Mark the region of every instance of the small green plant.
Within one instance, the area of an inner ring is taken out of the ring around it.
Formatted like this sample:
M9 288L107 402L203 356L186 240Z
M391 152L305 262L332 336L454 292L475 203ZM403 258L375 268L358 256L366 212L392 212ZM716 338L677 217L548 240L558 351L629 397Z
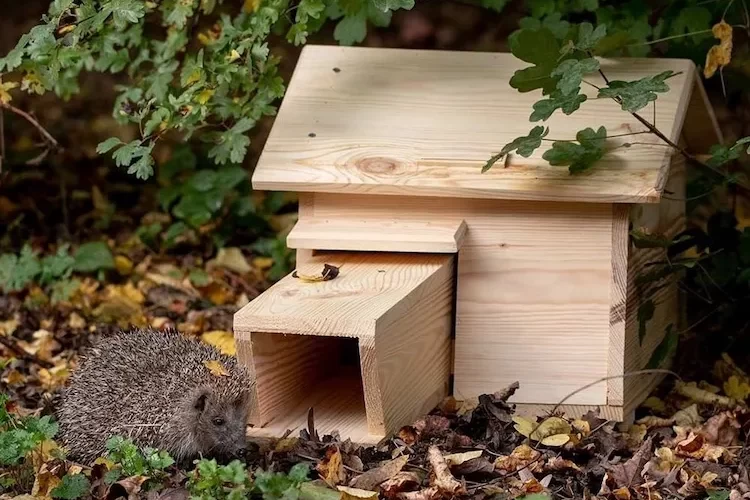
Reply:
M55 254L49 255L42 258L26 243L18 255L10 253L0 255L0 289L7 293L22 290L28 286L35 283L45 288L50 295L53 302L67 300L77 288L79 284L78 280L72 278L72 273L91 273L114 268L114 262L112 254L108 246L103 242L91 242L81 245L71 256L68 245L61 245Z
M89 493L91 485L89 479L84 475L79 473L77 474L66 474L62 479L60 484L51 491L51 496L56 499L74 500L85 496Z
M252 490L252 480L243 463L237 460L225 465L219 465L216 460L203 459L196 462L195 468L190 472L188 486L192 498L208 500L236 500L248 498Z
M174 464L174 460L167 452L148 447L141 449L131 440L118 436L113 436L106 442L107 453L105 458L114 464L105 477L106 482L113 483L121 477L140 476L148 476L152 480L158 480L164 477L164 470Z
M34 472L28 459L29 455L39 448L42 443L53 438L59 427L49 416L37 417L33 416L21 417L9 411L10 403L9 397L5 393L0 393L0 467L8 472L3 479L2 488L22 489L27 487L29 482L33 482Z
M295 464L288 474L259 470L251 477L243 463L237 460L233 461L226 465L220 465L214 460L203 459L196 462L196 466L189 476L188 488L192 498L207 500L236 500L248 498L252 496L260 496L265 500L296 500L299 496L300 485L308 480L309 468L306 464Z

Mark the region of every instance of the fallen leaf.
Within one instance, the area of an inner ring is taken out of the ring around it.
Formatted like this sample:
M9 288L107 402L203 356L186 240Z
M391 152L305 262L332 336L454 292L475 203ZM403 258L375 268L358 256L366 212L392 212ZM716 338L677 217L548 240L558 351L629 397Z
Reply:
M674 418L666 418L654 416L649 415L637 420L635 424L641 425L647 428L670 427L675 424Z
M133 270L134 266L133 262L127 257L122 255L116 255L114 258L114 262L115 268L119 274L123 276L127 276L131 274Z
M75 312L71 312L68 318L68 326L73 329L80 329L85 328L87 324L85 320L82 316Z
M436 500L442 496L441 492L438 487L433 486L419 491L407 492L398 494L397 498L404 500Z
M0 335L4 336L8 336L12 335L19 325L19 317L15 317L7 320L0 321Z
M693 404L685 408L677 411L672 418L675 424L684 427L695 427L701 424L704 421L698 412L698 408L697 404Z
M724 392L727 396L740 401L744 401L750 394L750 385L747 380L742 379L736 375L732 375L723 385Z
M736 444L741 426L732 412L725 411L719 414L712 416L704 425L700 433L705 437L707 442L713 444L727 447Z
M667 409L665 404L659 397L651 396L644 401L641 405L642 407L658 413L664 413Z
M318 464L316 468L319 473L321 478L328 484L332 486L336 486L344 482L346 475L343 465L341 453L338 447L334 446L329 446L326 451L326 457ZM359 489L366 489L364 488L356 488ZM357 486L351 486L355 488Z
M49 369L40 368L38 372L38 378L43 389L48 392L53 392L64 385L70 376L70 369L66 362Z
M146 476L132 476L121 480L111 485L107 494L107 499L115 499L121 497L125 497L129 500L136 500L143 484L149 478Z
M36 498L45 498L43 499L51 498L51 491L61 483L61 479L48 468L48 464L44 463L37 471L35 475L31 495Z
M17 370L13 369L8 371L7 371L6 375L2 378L2 382L9 385L21 385L27 383L27 377Z
M580 433L582 437L587 437L591 432L590 422L579 419L575 419L571 424L574 431Z
M417 489L421 483L421 479L415 472L403 471L390 478L380 484L380 489L386 497L392 498L393 497L400 493Z
M580 472L581 470L578 465L571 461L572 460L565 459L559 456L555 456L557 457L550 458L545 465L545 469L553 471L575 470Z
M631 487L639 476L645 465L649 461L651 454L652 442L652 438L648 437L642 444L636 453L629 460L622 464L617 464L608 469L608 474L614 482L617 488L627 488Z
M510 456L503 456L497 457L494 463L496 469L505 471L510 473L523 469L528 468L533 472L541 469L541 464L539 460L541 456L540 452L523 443L514 449Z
M444 458L449 467L462 464L465 462L482 456L482 450L475 450L477 451L472 451L454 454L445 455Z
M231 332L219 330L213 330L205 333L201 335L201 339L206 343L215 347L222 353L231 356L236 356L236 348L233 335Z
M377 500L378 496L378 492L365 490L355 488L343 486L337 486L337 489L343 493L342 500L366 499L369 500Z
M304 282L310 283L327 281L335 279L339 274L339 268L335 266L328 264L324 264L324 268L320 275L312 275L302 274L295 270L292 274L293 277L299 279Z
M252 267L262 270L266 270L272 267L274 263L274 259L270 257L259 256L252 259Z
M465 494L466 491L462 483L457 480L451 473L447 463L437 446L432 445L428 448L427 457L433 472L432 485L436 487L442 492L449 495L454 495Z
M717 405L726 407L730 407L734 406L734 402L731 398L712 393L704 389L698 388L695 382L686 383L678 381L675 384L676 391L683 396L689 398L695 402L700 403Z
M407 463L409 459L409 455L403 455L385 463L377 468L371 469L356 477L350 481L349 486L360 489L368 490L372 490L382 483L395 477L403 468Z
M252 269L244 255L240 249L236 247L227 247L219 249L219 250L215 258L206 263L206 268L209 272L214 267L222 267L240 274L244 274L249 273Z
M212 375L217 376L230 376L229 372L225 368L220 361L216 360L209 360L203 362L204 366L210 371Z

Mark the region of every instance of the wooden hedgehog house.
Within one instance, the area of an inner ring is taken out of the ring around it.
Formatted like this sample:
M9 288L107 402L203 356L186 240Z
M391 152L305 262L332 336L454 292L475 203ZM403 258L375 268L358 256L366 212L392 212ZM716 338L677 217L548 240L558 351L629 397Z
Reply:
M530 131L529 114L539 93L518 93L507 84L512 74L526 65L509 54L308 46L303 51L252 179L255 189L299 192L299 219L286 240L297 251L298 273L317 274L326 263L341 268L337 278L313 284L288 275L235 314L234 327L239 359L253 370L256 380L251 436L278 436L307 427L310 407L318 433L334 431L357 442L372 443L414 420L452 393L459 401L499 390L517 380L521 386L512 399L521 413L543 413L573 391L604 377L612 377L576 393L560 408L572 416L597 408L605 419L625 421L660 380L659 376L613 377L645 367L669 323L680 325L677 286L662 287L654 297L657 307L643 342L639 341L637 311L640 301L635 279L660 250L636 249L628 239L631 227L674 235L684 227L685 169L683 158L662 145L634 145L608 154L589 172L577 176L540 158L545 146L529 159L511 155L505 163L481 174L482 165L507 142ZM602 68L610 79L632 80L671 69L681 74L669 80L670 92L659 96L655 125L672 140L699 154L722 139L692 62L670 59L603 59ZM642 131L645 127L611 100L589 100L571 117L557 112L548 122L551 138L570 138L581 128L605 126L610 136ZM653 135L639 135L637 141L659 143ZM613 146L635 138L611 138Z

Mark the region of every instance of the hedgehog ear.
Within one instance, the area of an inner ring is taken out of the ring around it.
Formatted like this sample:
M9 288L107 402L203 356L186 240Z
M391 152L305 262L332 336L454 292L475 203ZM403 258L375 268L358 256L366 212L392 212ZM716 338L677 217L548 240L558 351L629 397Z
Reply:
M193 405L194 409L199 412L203 412L206 407L209 394L208 391L202 390L197 393L194 400Z

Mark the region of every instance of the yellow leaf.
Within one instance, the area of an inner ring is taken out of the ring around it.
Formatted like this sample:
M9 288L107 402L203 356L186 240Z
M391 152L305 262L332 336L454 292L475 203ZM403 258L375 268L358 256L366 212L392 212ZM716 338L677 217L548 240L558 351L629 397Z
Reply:
M704 71L705 78L709 78L713 76L718 69L727 66L731 61L731 54L733 46L732 31L732 27L723 20L713 26L712 30L714 37L720 39L720 44L712 46L707 53Z
M480 457L483 453L482 450L474 450L476 451L463 452L465 453L450 454L443 457L448 465L448 466L452 466L459 465L467 461Z
M27 377L17 370L13 369L6 373L5 377L2 378L2 382L8 385L18 385L25 384L27 380Z
M750 394L750 385L747 380L742 380L738 375L733 375L723 384L723 388L726 395L737 400L744 401Z
M204 366L210 371L212 375L217 376L229 376L229 374L221 362L217 360L211 360L203 362Z
M556 435L548 436L541 440L541 443L546 446L558 447L566 444L570 439L570 434L554 434Z
M269 257L255 257L252 261L252 266L258 269L263 270L268 269L273 266L274 262L273 258Z
M68 325L70 328L79 329L85 328L87 324L84 318L76 312L71 312L68 319Z
M292 274L292 277L299 279L304 282L309 283L328 281L336 278L339 274L339 267L328 264L324 264L324 268L320 275L316 275L302 274L295 270Z
M8 336L12 335L19 325L19 317L15 317L7 320L0 321L0 335L4 336Z
M28 91L41 95L45 93L45 89L40 79L35 72L29 72L22 78L21 83L21 90Z
M378 493L373 491L365 490L343 486L338 486L337 489L343 493L341 500L352 500L359 499L378 500Z
M219 330L205 332L201 337L204 342L217 348L224 354L232 356L236 355L236 348L233 335L231 332Z
M241 57L238 51L234 49L230 52L230 54L226 56L227 61L229 62L233 62Z
M591 431L589 422L579 419L577 419L572 422L572 426L575 431L579 433L584 437L587 437Z
M204 105L210 100L213 95L215 91L211 89L205 89L197 96L196 100L199 104Z
M41 468L37 470L34 481L31 493L32 496L38 498L51 498L51 491L61 483L61 479L48 469L47 464L42 464Z
M565 419L558 417L549 417L542 422L530 437L531 438L537 440L537 441L547 437L559 434L570 434L572 431L572 427Z
M199 69L195 69L189 76L185 83L186 88L187 87L197 82L201 79L201 70Z
M104 465L107 469L108 470L110 470L115 467L116 463L110 460L105 457L99 457L94 461L94 465L98 465L100 464Z
M243 10L248 13L252 13L256 11L259 7L261 2L261 0L245 0L244 3Z
M12 96L10 95L9 91L19 86L17 82L7 82L3 83L0 79L0 104L8 104L12 100Z
M56 389L63 386L70 376L70 370L68 365L64 363L50 369L40 368L38 372L38 377L43 389L48 392L52 392Z
M530 437L531 432L533 431L536 424L530 420L520 416L513 416L512 419L515 423L514 428L522 435L526 437Z
M132 261L128 258L124 256L120 255L116 255L114 258L115 267L119 274L125 276L129 275L132 271L134 266Z
M206 268L209 272L214 267L222 267L240 274L245 274L251 271L252 269L241 250L236 247L226 247L219 250L215 258L206 263Z
M666 411L666 406L664 402L660 398L653 396L651 396L642 403L642 407L657 412L662 413Z

